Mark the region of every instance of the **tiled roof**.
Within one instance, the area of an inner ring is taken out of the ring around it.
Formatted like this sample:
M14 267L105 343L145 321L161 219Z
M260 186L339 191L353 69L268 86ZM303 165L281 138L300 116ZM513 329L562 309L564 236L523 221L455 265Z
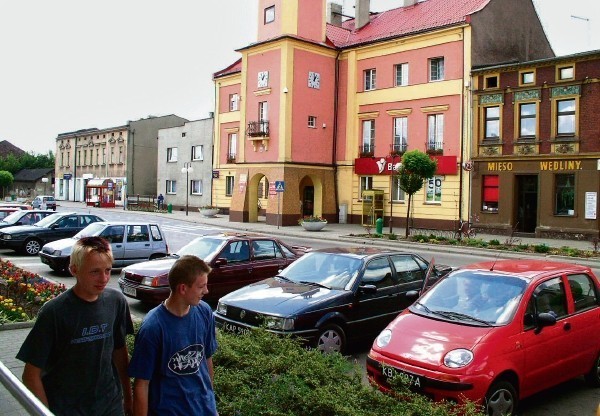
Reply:
M19 157L25 154L26 152L13 144L6 140L2 140L1 142L0 140L0 157L6 157L11 154L15 156L15 157Z
M22 182L34 182L49 174L54 172L54 168L37 168L35 169L22 169L14 174L14 180Z
M408 7L402 7L370 15L370 22L355 32L355 18L345 21L342 28L327 24L327 36L337 48L343 48L390 38L400 37L443 27L461 24L467 22L471 14L480 10L488 4L490 0L427 0Z
M241 58L226 68L217 72L213 73L213 78L217 78L222 76L229 75L234 73L241 72L242 66L242 60Z

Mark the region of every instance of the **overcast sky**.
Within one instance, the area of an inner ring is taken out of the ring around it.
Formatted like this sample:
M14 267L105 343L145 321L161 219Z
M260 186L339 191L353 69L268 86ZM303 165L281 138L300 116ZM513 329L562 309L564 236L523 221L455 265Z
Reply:
M7 140L23 149L37 154L55 150L55 139L59 133L94 127L101 129L123 125L129 121L153 115L175 114L191 120L206 118L214 106L213 73L227 66L240 57L235 50L254 41L256 37L256 0L107 0L97 1L65 0L5 0L0 7L0 140ZM556 54L561 55L600 48L600 2L596 0L534 0L547 34ZM376 12L398 6L399 0L371 0L371 10ZM343 0L345 14L353 14L354 0Z

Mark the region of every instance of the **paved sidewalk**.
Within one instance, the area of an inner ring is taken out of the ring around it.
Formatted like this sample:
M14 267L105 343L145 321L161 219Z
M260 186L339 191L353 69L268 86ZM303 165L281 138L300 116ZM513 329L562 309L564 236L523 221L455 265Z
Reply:
M409 249L419 243L407 242L402 240L368 239L353 239L352 235L364 234L366 230L359 224L328 224L321 232L308 232L299 226L280 226L268 225L264 222L250 223L243 223L229 222L228 215L218 215L213 218L205 218L195 209L190 209L187 216L185 211L158 214L170 218L232 230L270 234L282 237L290 237L309 238L332 241L332 246L337 241L355 241L358 245L367 244L384 247L401 247ZM24 364L14 357L29 332L29 328L6 326L0 325L0 361L6 365L20 380ZM561 247L566 246L583 250L593 250L592 242L585 241L527 238L520 238L522 244L545 244L551 247ZM14 398L0 385L0 415L9 416L26 415ZM123 207L109 208L101 208L87 207L81 202L59 201L58 211L66 211L70 209L80 210L84 208L95 214L102 216L102 212L110 211L116 213L123 211ZM435 245L428 245L432 251L471 252L477 248ZM477 237L485 241L496 239L503 243L508 237L486 234L478 234ZM577 262L595 267L600 267L600 261L578 259ZM405 229L397 226L393 231L399 236L404 236ZM157 213L137 212L141 215L155 215ZM384 227L384 234L389 231L389 227Z

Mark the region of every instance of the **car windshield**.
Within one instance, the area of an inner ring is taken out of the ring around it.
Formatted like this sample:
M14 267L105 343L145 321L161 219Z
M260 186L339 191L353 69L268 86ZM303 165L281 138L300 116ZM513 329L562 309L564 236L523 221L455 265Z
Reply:
M74 238L78 239L83 237L94 236L100 235L102 231L106 228L106 225L97 223L94 223L89 225L75 235Z
M41 227L47 227L54 223L56 221L64 216L65 215L60 213L56 213L48 216L41 220L37 223L34 225Z
M312 252L301 257L281 272L279 275L290 281L321 285L329 288L342 290L349 288L351 283L357 276L362 266L362 260L349 256L319 252Z
M207 262L212 261L213 257L220 251L220 247L226 242L223 239L207 237L204 236L196 238L176 252L177 256L190 255L196 256Z
M487 271L459 270L450 274L433 287L419 299L412 308L413 311L424 312L448 319L477 324L503 325L511 321L516 311L527 284L527 280L511 275L502 275Z
M24 215L23 211L16 211L6 216L1 222L12 224L13 224L20 220L20 218Z

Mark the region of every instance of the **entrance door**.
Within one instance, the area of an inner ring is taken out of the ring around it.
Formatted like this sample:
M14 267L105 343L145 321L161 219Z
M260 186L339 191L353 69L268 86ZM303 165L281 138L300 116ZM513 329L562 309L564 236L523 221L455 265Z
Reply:
M310 216L314 215L314 186L305 186L303 193L302 216Z
M534 233L537 225L538 191L538 179L537 175L520 175L516 177L516 199L517 203L516 212L516 217L515 222L517 231L527 233Z

